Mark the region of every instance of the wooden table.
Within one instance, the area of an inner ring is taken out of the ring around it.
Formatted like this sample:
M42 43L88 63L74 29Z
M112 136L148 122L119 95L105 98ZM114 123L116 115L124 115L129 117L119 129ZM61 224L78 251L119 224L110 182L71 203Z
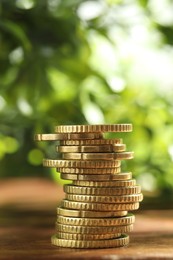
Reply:
M56 247L51 245L50 240L51 235L55 232L54 223L55 223L57 202L64 196L61 188L49 181L34 179L25 180L12 180L0 182L0 259L108 259L112 260L123 259L173 259L173 210L162 210L144 211L136 212L136 221L134 230L130 235L130 242L129 246L122 248L100 249L65 249Z

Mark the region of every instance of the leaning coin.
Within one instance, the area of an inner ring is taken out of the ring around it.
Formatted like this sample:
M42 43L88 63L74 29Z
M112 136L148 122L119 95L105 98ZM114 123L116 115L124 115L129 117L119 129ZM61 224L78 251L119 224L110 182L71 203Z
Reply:
M113 239L95 240L96 241L90 240L87 241L83 240L71 240L61 239L56 236L58 235L53 235L51 238L51 240L52 244L60 247L79 248L106 248L115 247L119 247L123 246L128 245L129 241L129 236L127 235L121 235L121 237Z
M107 175L101 174L94 174L96 175L90 174L85 175L83 174L71 174L61 173L61 178L67 180L73 180L90 181L103 181L120 180L128 180L132 178L132 174L131 172L127 172L125 173L111 174Z
M111 168L120 166L120 161L118 160L111 160L113 161L103 160L88 161L84 160L57 160L47 159L43 159L43 166L48 167L55 167L53 168L61 167L65 167L82 168L107 168L105 167Z
M86 145L106 145L121 144L123 142L121 138L116 138L114 139L101 139L85 140L62 140L60 141L60 145L65 146L69 146Z
M80 202L97 203L109 203L107 204L114 203L135 203L140 202L143 200L143 196L142 193L138 193L140 194L127 195L111 196L105 196L85 195L67 194L65 195L65 199L72 201Z
M105 124L103 125L60 125L55 127L55 132L60 133L78 133L97 132L131 132L132 130L132 124L116 124L108 125L110 124Z
M60 140L77 139L98 139L103 138L103 135L100 133L60 133L58 134L35 134L34 139L37 141L49 141Z
M135 220L135 216L132 214L127 214L127 215L122 217L106 218L84 218L72 217L60 216L60 214L57 218L57 222L63 224L67 225L82 226L110 226L127 225L134 224Z
M73 194L90 195L103 195L107 196L114 195L129 195L138 194L141 192L141 188L139 185L127 187L106 187L89 187L77 186L70 184L65 184L63 188L65 193Z
M134 158L134 153L132 152L123 152L119 153L66 153L62 154L62 158L64 159L71 160L104 160L119 160L130 159Z
M127 233L133 231L133 224L129 225L117 226L105 226L107 227L101 226L78 226L61 224L56 222L56 230L59 232L63 232L75 234L98 234L96 235L105 234L124 233Z
M135 186L136 184L136 180L134 179L130 179L132 180L122 180L106 181L101 181L103 182L97 181L81 181L75 180L73 181L73 185L87 187L124 187Z
M74 168L70 167L72 168L64 167L59 167L55 169L57 170L55 171L63 173L78 174L115 174L120 172L121 170L121 168L120 167L108 168ZM121 162L120 160L119 163L119 167L121 163Z
M115 145L97 145L93 146L89 145L85 146L56 146L56 151L60 153L94 153L117 152L124 152L126 148L125 144L117 144Z
M139 203L126 203L128 204L122 203L110 203L112 204L104 203L94 203L84 202L70 201L65 199L63 200L62 201L62 207L69 209L87 210L92 211L92 210L97 211L124 211L135 210L139 208Z
M60 207L58 207L57 210L57 214L63 216L76 217L95 218L99 218L114 217L125 216L127 215L127 211L95 211L89 211L77 210L67 209Z

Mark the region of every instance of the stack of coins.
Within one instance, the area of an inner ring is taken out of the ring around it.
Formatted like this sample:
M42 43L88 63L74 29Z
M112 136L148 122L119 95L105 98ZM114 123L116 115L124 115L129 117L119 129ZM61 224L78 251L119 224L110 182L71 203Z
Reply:
M65 198L57 209L56 234L51 237L52 244L62 247L83 248L102 248L126 246L129 242L129 237L126 233L132 231L135 218L134 214L128 213L128 211L139 209L139 203L143 198L140 186L136 184L136 180L132 178L132 172L122 172L121 167L121 160L133 159L133 152L126 152L126 146L121 139L117 138L113 139L104 139L104 132L132 132L132 124L116 124L112 125L84 125L62 126L55 126L55 134L39 134L35 135L35 140L40 141L52 141L59 140L59 144L55 150L62 155L62 159L53 160L47 159L43 159L43 165L47 167L55 167L61 174L61 178L67 180L71 180L73 183L64 185Z

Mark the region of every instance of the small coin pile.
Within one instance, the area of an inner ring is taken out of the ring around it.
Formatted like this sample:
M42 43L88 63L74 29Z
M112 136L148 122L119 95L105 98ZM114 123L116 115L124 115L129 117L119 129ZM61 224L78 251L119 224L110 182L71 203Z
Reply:
M52 236L51 240L53 245L62 247L81 248L99 248L118 247L128 245L129 241L129 237L126 233L132 231L135 219L134 215L127 212L139 209L139 203L143 198L140 186L136 184L136 180L132 178L132 172L122 172L121 167L121 160L133 159L133 152L126 152L126 146L121 138L107 139L104 138L104 133L109 132L132 132L132 124L115 124L113 125L83 125L55 126L55 134L35 134L35 140L40 141L55 141L59 140L59 144L56 148L56 151L61 154L61 159L54 160L50 159L44 159L42 164L46 167L54 167L57 171L61 173L61 178L67 180L71 180L73 183L64 185L65 198L57 209L56 234Z

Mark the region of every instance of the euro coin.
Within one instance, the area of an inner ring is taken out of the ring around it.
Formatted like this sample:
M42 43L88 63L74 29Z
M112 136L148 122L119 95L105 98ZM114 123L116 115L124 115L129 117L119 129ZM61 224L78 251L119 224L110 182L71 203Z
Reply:
M58 246L62 247L77 248L106 248L115 247L119 247L123 246L128 245L129 241L129 237L130 236L122 234L121 237L113 239L95 240L96 241L90 240L86 240L88 241L82 240L75 240L61 239L56 236L58 235L53 235L51 239L52 244Z
M73 140L78 139L96 139L103 138L103 135L100 133L60 133L58 134L35 134L34 139L37 141L49 141L62 140L75 139Z
M87 187L125 187L134 186L136 185L136 181L135 179L131 179L129 180L123 180L107 181L81 181L75 180L73 181L73 185Z
M64 187L64 192L67 193L72 194L89 195L103 195L107 196L114 195L127 195L138 194L141 192L141 188L139 185L127 187L106 187L89 187L77 186L69 184L65 184Z
M91 145L85 146L56 146L56 151L60 153L93 153L116 152L123 152L127 149L126 148L125 144L118 144L114 145L103 145L89 146Z
M63 224L68 225L81 226L106 226L129 225L134 223L135 221L135 217L133 214L129 214L127 215L122 217L106 218L82 218L74 217L58 216L57 218L57 222Z
M47 159L43 159L43 166L48 167L55 167L53 168L62 167L66 167L71 168L69 167L78 168L110 168L119 167L120 165L120 161L118 160L106 161L108 160L97 160L93 161L79 160L57 160Z
M72 168L64 167L59 167L55 169L57 170L57 172L65 173L76 174L115 174L120 172L121 170L121 168L120 167L108 168L74 168L70 167Z
M96 175L90 174L86 174L88 175L82 174L71 174L61 173L61 178L67 180L73 180L90 181L103 181L120 180L126 180L131 179L132 175L132 173L131 172L127 172L125 173L111 174L107 175L101 174L94 174Z
M117 233L101 234L75 234L71 233L73 234L62 232L58 232L57 235L58 238L69 240L84 240L82 241L88 240L86 241L91 240L97 240L110 239L117 238L121 236L121 233Z
M85 195L71 194L67 194L66 193L65 198L70 201L75 201L93 203L109 203L107 204L114 203L134 203L141 202L143 198L142 192L138 194L128 195L110 196L105 196Z
M104 212L98 211L89 211L77 210L67 209L60 207L58 207L57 210L57 214L62 216L77 217L94 218L99 218L114 217L125 216L127 215L127 211L106 211L108 212L102 211Z
M60 145L63 146L77 146L82 145L86 146L87 145L107 145L122 144L122 142L123 142L121 138L117 138L113 139L100 139L84 140L64 140L60 141Z
M123 233L129 232L133 231L133 224L120 226L78 226L61 224L56 222L56 230L59 232L64 232L74 234L99 234L97 235L106 234Z
M113 125L107 124L103 124L105 125L60 125L55 127L55 132L58 133L84 133L93 132L91 133L100 132L131 132L132 130L132 124L111 124Z
M94 203L86 202L70 201L65 199L63 200L62 201L62 207L69 209L87 210L92 211L92 210L97 211L124 211L135 210L139 208L139 203L109 203Z
M134 153L132 152L123 152L121 153L66 153L62 154L62 158L68 160L103 160L117 160L132 159L134 157Z
M126 145L124 144L114 144L116 145L112 145L112 152L124 152L126 149Z

